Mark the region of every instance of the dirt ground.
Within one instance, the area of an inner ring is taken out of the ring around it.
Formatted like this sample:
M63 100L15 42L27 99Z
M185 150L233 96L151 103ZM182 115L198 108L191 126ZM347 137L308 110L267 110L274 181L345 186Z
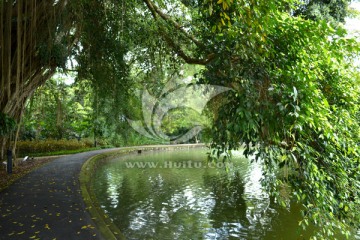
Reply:
M30 159L24 162L20 162L17 166L13 166L12 173L10 174L9 175L6 171L6 167L1 161L0 166L1 164L0 173L0 192L9 186L18 179L24 176L33 170L55 159L57 157L36 157L38 158Z

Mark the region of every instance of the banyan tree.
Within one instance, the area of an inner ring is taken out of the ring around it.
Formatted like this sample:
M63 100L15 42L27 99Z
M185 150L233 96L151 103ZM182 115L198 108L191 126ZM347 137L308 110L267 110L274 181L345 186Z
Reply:
M75 19L76 17L73 6L66 0L51 1L47 0L16 0L18 1L2 0L0 6L1 21L0 24L0 47L1 51L0 70L1 75L0 96L0 135L1 153L0 157L3 157L6 149L10 148L15 148L15 144L10 144L10 139L16 143L16 134L12 133L12 139L9 133L13 130L15 123L19 123L23 112L26 100L33 94L35 90L53 75L58 68L64 68L67 58L78 42L76 23Z
M115 85L123 80L122 75L126 75L126 67L123 60L124 51L121 46L123 45L119 38L122 33L120 27L124 28L125 0L121 2L110 0L106 1L90 0L79 1L57 0L1 0L0 5L0 55L0 74L1 78L0 89L0 159L4 159L7 150L11 149L15 154L16 143L21 119L26 102L32 95L37 88L59 71L66 72L70 66L73 71L75 61L76 69L82 77L93 80L94 88L100 85L107 87L102 78L106 77L108 84ZM98 79L102 84L96 83ZM115 87L111 89L120 89Z

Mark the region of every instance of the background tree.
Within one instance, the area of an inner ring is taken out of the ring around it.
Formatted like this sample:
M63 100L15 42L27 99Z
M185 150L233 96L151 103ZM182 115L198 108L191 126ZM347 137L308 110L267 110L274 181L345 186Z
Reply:
M63 139L88 137L92 134L90 130L92 125L92 98L91 89L87 89L83 84L74 84L74 86L67 85L62 77L53 77L35 92L26 106L23 120L22 121L20 135L20 139L26 140L59 139Z
M331 0L333 1L325 0L311 0L309 1L300 1L295 10L294 13L295 16L300 16L306 19L317 20L324 20L328 22L337 23L344 23L345 19L348 15L348 10L351 0Z

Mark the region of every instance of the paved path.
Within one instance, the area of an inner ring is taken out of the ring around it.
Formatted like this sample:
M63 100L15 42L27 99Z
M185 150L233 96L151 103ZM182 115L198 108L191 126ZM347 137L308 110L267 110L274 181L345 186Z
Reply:
M0 193L0 240L16 239L67 240L82 239L80 240L102 239L85 207L81 194L79 186L79 174L83 163L89 158L97 154L115 150L113 149L100 150L61 157L21 178L7 189Z

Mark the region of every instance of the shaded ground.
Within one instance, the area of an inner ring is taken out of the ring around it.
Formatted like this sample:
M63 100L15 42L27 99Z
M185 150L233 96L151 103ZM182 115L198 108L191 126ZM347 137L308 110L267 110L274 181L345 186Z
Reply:
M0 192L9 186L13 183L18 179L24 176L34 170L53 160L58 157L44 157L40 158L37 158L20 163L19 165L13 168L13 170L12 174L8 174L6 171L5 165L1 164L0 175Z
M97 154L112 150L110 149L101 150L60 157L55 159L39 168L36 169L18 180L0 193L0 239L88 239L101 239L99 232L95 229L93 221L87 211L79 187L79 174L83 163L89 158ZM17 174L23 173L41 163L34 161L33 165L24 166L22 172L19 168ZM47 161L45 158L42 163Z

